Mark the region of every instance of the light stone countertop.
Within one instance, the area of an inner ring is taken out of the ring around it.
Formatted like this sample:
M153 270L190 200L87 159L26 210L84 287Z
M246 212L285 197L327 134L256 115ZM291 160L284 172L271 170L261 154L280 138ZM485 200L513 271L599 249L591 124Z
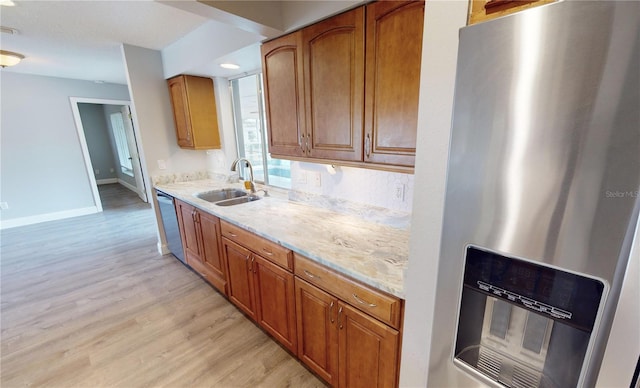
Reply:
M404 299L403 277L407 266L409 246L409 227L400 228L370 221L357 216L340 213L329 209L289 200L286 195L276 193L257 201L227 207L219 206L195 197L196 193L229 187L243 187L239 184L223 183L210 179L175 183L157 184L156 188L196 207L290 249L304 256L373 287Z

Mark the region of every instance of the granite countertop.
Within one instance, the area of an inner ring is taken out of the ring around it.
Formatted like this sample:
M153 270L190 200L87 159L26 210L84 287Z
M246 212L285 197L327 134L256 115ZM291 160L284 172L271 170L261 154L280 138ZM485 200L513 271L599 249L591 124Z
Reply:
M219 206L195 197L196 193L229 187L242 188L241 184L223 183L208 179L195 181L161 184L156 184L156 188L196 207L290 249L302 255L371 286L404 299L403 279L407 264L409 245L409 227L397 227L320 207L289 200L286 194L275 194L257 201L227 207Z

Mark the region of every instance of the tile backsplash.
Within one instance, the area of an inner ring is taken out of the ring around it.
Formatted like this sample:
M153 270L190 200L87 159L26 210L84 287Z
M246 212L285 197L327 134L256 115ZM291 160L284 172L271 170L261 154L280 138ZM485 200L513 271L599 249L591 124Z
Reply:
M298 162L291 162L291 168L292 190L378 207L401 212L410 213L412 209L414 181L414 176L410 174L399 173L358 168L338 166L334 170L327 165Z

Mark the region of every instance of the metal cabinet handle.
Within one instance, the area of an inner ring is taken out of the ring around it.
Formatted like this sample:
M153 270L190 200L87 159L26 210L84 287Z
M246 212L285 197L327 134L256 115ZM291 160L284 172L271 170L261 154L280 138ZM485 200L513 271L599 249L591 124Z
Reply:
M329 309L330 322L333 323L334 323L333 313L332 313L334 306L334 301L331 301Z
M246 259L249 265L248 271L251 272L253 271L252 265L253 263L252 259L249 254L248 256L247 254Z
M267 255L271 256L274 254L266 248L262 248L262 251Z
M237 235L231 232L228 232L228 235L234 238L238 236Z
M304 270L305 276L306 274L309 278L314 279L320 279L320 277L309 272L310 271Z
M254 274L257 273L256 267L254 266L255 262L255 257L252 256L251 261L251 269L252 269Z
M338 311L338 325L339 329L341 329L343 328L342 317L343 308L341 305Z
M368 158L370 157L371 143L371 138L369 133L367 133L365 141L365 147L366 157Z
M303 153L307 152L306 151L306 148L305 135L303 132L300 137L300 143Z
M359 304L364 305L370 307L375 307L378 305L370 303L365 301L360 298L354 293L352 295L353 297Z

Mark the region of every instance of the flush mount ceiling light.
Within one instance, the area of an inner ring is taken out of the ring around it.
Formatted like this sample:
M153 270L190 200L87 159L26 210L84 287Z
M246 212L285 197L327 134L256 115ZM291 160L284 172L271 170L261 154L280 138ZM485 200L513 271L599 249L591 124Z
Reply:
M236 64L230 63L222 63L224 64L220 64L220 67L227 69L233 69L233 70L241 68L240 67L240 66Z
M2 50L0 50L0 67L4 68L5 67L9 66L13 66L17 64L23 59L24 59L24 56L20 54L8 51Z
M11 0L0 0L0 6L15 6L15 3Z

